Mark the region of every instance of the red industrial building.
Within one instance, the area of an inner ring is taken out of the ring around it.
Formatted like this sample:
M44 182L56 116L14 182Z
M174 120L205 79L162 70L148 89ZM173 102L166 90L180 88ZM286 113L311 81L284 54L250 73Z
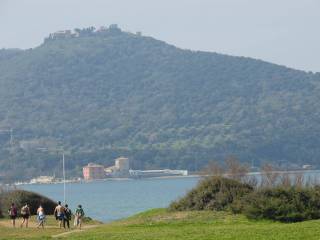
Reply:
M104 166L92 163L89 163L87 166L83 167L83 172L84 180L104 179L106 176L104 169Z

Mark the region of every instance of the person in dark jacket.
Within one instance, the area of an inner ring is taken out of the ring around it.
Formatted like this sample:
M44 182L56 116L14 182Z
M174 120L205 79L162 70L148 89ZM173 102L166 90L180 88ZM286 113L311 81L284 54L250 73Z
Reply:
M64 206L65 212L63 224L63 225L65 229L67 224L67 228L70 229L70 222L72 214L71 210L68 208L68 204L65 204L65 208Z

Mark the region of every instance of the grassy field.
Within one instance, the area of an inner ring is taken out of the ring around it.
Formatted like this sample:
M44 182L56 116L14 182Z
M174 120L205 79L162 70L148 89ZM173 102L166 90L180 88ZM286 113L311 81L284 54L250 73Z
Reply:
M306 239L311 240L316 239L320 239L320 220L314 221L307 221L299 223L287 224L269 221L255 221L249 220L241 215L234 215L223 212L184 212L170 213L163 209L156 209L131 217L127 219L103 225L99 225L92 223L94 228L85 230L81 232L73 232L70 234L56 236L56 239L70 239L74 240L87 239L98 240L102 239L125 240L164 239L162 240L191 239L203 240L212 239L237 239L241 240L256 239L273 239L277 240L286 239ZM50 228L44 230L26 229L16 229L13 231L5 227L1 227L1 220L0 223L0 239L49 239L53 236L65 231L53 227L57 224L51 220L49 224Z

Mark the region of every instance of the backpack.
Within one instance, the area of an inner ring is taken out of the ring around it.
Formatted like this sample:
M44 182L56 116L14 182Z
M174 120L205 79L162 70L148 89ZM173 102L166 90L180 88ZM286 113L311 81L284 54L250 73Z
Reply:
M22 215L26 215L27 213L27 208L25 205L23 208L22 206L21 213Z
M72 214L70 209L68 207L67 209L66 207L65 212L66 219L71 220L71 216Z
M82 208L78 208L76 211L76 215L83 217L84 216L84 212Z
M17 216L17 211L16 207L11 207L9 210L9 215L12 216Z

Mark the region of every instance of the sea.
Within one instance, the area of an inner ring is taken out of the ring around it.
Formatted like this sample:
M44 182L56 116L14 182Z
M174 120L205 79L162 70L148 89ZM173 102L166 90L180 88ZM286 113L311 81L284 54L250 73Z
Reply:
M108 222L128 217L135 214L154 208L163 208L168 207L171 202L182 197L198 183L201 178L197 176L188 176L190 177L167 178L131 179L111 180L76 183L66 183L66 201L73 210L79 204L83 205L86 215L94 219L104 222ZM36 184L20 185L19 188L32 191L46 196L56 201L63 201L63 184ZM316 180L314 184L320 184L320 170L311 170L309 171L303 171L291 172L291 176L297 173L303 173L304 180ZM249 175L255 175L259 183L261 173L257 172Z
M171 202L178 199L183 196L199 182L199 177L183 177L179 178L166 178L134 179L114 180L98 181L83 183L66 183L66 201L73 210L78 204L82 205L87 216L103 222L108 222L128 217L146 210L156 208L163 208L168 207ZM54 200L63 202L63 184L30 184L18 186L21 189L32 191L48 197Z

